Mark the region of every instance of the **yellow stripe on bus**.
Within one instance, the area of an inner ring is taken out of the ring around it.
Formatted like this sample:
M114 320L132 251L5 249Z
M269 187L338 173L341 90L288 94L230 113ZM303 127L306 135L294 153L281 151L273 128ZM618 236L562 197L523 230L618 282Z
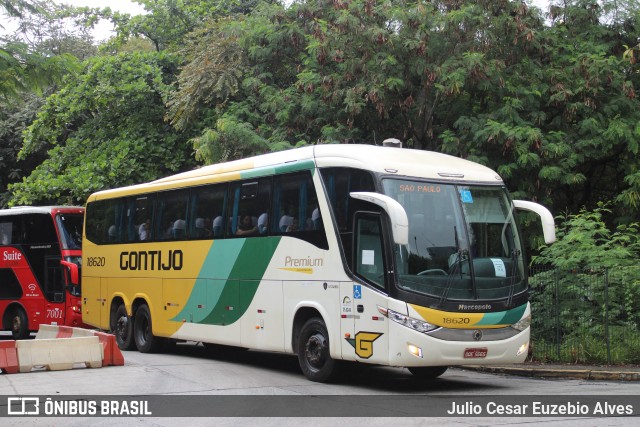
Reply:
M279 268L280 270L284 270L286 271L302 273L307 274L313 274L313 268Z
M470 327L476 327L482 329L500 328L506 326L502 324L487 325L487 324L478 325L486 315L483 313L467 313L447 312L428 308L412 304L407 304L412 308L427 322L435 325L452 329L466 329Z

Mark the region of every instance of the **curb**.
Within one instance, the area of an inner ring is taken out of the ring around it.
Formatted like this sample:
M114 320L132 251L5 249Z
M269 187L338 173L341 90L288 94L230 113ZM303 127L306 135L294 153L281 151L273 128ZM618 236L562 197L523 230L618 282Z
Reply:
M629 381L640 381L640 372L630 371L609 371L585 369L552 369L538 368L516 367L496 367L472 365L459 366L459 368L497 374L512 375L529 377L574 379L587 380Z

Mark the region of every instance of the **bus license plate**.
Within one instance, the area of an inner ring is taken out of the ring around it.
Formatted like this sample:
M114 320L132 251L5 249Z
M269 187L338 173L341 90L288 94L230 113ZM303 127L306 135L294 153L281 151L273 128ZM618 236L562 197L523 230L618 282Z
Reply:
M464 357L465 359L476 358L485 358L487 355L487 348L466 348L464 352Z

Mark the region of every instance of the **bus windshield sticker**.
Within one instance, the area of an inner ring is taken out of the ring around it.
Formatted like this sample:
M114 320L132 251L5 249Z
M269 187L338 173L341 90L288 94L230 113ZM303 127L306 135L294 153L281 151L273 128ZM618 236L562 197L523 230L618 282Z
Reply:
M361 289L361 285L358 285L354 284L353 293L353 294L354 299L360 299L362 298Z
M503 260L498 258L491 258L491 260L494 266L495 274L496 277L506 277L506 269Z
M470 190L460 190L460 194L462 202L465 203L473 203L473 198Z
M362 264L365 265L374 265L375 256L375 252L372 250L362 250Z

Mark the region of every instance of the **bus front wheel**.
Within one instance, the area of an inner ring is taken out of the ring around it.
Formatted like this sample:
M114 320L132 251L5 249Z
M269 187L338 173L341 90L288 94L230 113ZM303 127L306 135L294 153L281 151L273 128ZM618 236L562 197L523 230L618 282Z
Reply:
M425 380L434 379L440 376L445 373L448 368L447 366L437 366L433 367L409 367L408 370L417 378Z
M150 311L147 305L143 304L137 309L135 314L134 329L134 338L136 346L141 353L153 353L159 351L163 343L161 338L154 336L152 332L152 324Z
M12 313L10 317L10 323L12 334L13 339L16 340L24 339L28 338L30 334L28 324L28 319L26 314L24 310L20 308L15 308Z
M127 351L135 349L135 344L133 338L133 319L128 315L124 304L120 304L116 310L114 318L112 322L112 327L118 347L122 350Z
M335 361L330 357L329 337L325 323L319 318L311 318L303 326L299 336L298 347L298 357L300 366L303 373L309 380L317 382L324 382L330 379L335 370Z

